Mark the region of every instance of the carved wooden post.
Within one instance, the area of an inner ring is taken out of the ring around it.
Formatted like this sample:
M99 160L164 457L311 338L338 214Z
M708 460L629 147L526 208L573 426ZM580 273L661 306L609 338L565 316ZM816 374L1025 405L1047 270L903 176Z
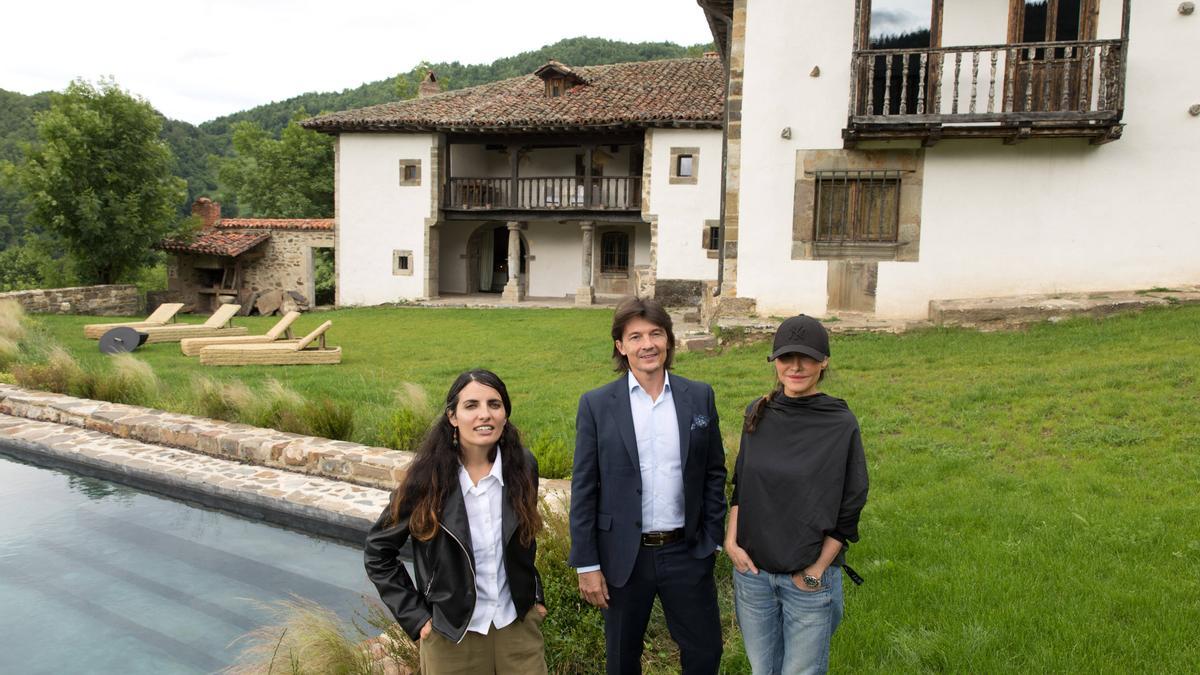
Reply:
M520 222L512 221L507 223L508 231L508 251L507 264L508 278L503 290L502 295L503 301L515 303L519 302L525 297L524 288L520 278Z
M594 303L595 291L592 278L593 256L593 241L594 223L590 221L584 221L580 223L582 233L581 252L581 281L575 297L576 305L590 305Z

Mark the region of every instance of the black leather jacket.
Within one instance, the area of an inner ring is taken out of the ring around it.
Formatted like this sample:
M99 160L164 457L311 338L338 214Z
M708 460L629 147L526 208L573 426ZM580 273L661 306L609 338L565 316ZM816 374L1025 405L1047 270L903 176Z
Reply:
M428 541L411 540L415 581L410 577L400 557L401 549L410 539L408 513L401 513L400 523L391 524L390 504L367 535L365 546L365 567L384 604L409 636L416 642L426 621L432 619L432 628L455 643L461 642L475 608L475 566L465 503L456 481L447 493L437 534ZM544 604L545 600L540 577L535 567L536 542L524 547L516 535L517 521L506 486L502 501L502 536L505 543L504 564L509 588L518 619L522 618L537 603ZM538 482L536 462L530 453L528 458L533 469L535 490Z

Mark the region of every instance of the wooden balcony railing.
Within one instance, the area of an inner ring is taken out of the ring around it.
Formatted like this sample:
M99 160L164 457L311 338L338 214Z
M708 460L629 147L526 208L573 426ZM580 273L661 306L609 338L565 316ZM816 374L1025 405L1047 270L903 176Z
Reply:
M1124 64L1127 43L1122 40L1090 40L934 48L861 50L854 53L853 69L855 80L850 103L850 125L1070 122L1087 124L1119 121L1124 109Z
M638 210L641 206L641 176L591 177L591 191L585 188L587 178L572 176L543 176L539 177L520 177L515 180L509 177L456 177L448 179L443 206L448 209L511 210Z

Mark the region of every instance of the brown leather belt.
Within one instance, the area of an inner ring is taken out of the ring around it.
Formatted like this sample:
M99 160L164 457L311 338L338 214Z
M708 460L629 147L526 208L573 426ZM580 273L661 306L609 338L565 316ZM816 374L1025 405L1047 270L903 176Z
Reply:
M641 545L648 547L659 547L679 541L683 540L684 536L684 531L682 527L671 531L664 531L644 532L641 536Z

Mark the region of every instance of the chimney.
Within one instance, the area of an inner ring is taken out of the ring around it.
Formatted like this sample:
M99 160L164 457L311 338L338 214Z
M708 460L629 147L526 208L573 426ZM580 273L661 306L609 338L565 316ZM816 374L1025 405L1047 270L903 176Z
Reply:
M425 98L440 93L441 90L434 72L430 70L421 82L418 91L418 98Z
M191 211L192 215L200 217L205 228L212 227L220 218L221 207L220 203L212 200L207 197L201 196L196 199L192 206Z

